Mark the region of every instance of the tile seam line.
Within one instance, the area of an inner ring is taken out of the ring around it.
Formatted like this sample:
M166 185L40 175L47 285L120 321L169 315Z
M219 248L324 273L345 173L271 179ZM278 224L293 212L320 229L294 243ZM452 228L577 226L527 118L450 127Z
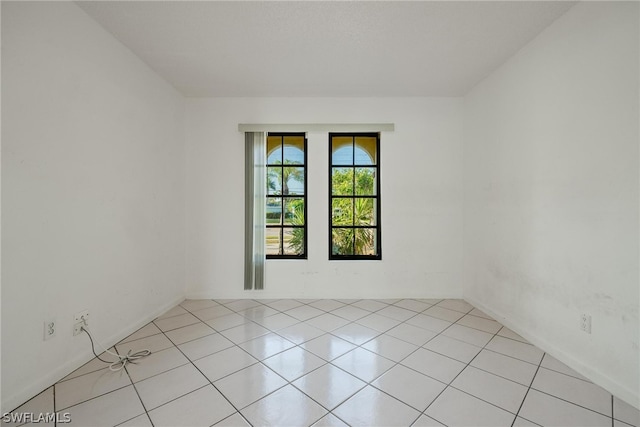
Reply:
M539 371L543 361L546 354L545 352L540 360L540 361L532 378L525 394L521 402L513 422L512 423L512 427L513 427L514 424L516 419L517 419L531 388L532 385Z
M467 369L480 352L485 348L498 333L502 328L501 328L493 334L493 336L481 349L466 365L463 369L461 369L458 373L436 397L434 398L424 411L422 411L422 415L429 417L426 412L441 395L450 387L459 390L451 385L462 372ZM435 418L431 417L435 420L439 422L444 425L446 425L445 423L440 421ZM451 325L441 332L442 333L450 327L457 323L453 323ZM490 403L491 405L503 410L504 409ZM511 427L513 427L513 422L515 422L515 418L517 418L517 413L512 423ZM478 397L465 393L475 398ZM472 308L469 312L473 310ZM483 399L478 399L481 400Z
M175 346L176 349L187 359L190 364L194 366L194 368L200 372L200 373L209 383L235 410L235 411L239 413L239 411L233 403L216 387L213 383L195 364L187 356L179 347ZM163 330L162 333L166 335ZM200 388L206 387L206 385L202 387ZM150 415L149 417L150 421L151 419ZM165 405L160 405L161 407ZM220 421L219 419L216 423ZM188 394L192 393L193 391L189 393ZM251 366L254 364L250 365Z
M546 395L562 401L589 411L602 416L606 418L611 418L613 421L614 417L611 415L607 415L583 405L573 402L570 401L564 398L556 396L548 392L533 387L529 387L533 390Z
M125 365L123 365L123 369L124 369L128 377L131 384L130 384L135 392L146 415L152 425L153 427L154 425L149 415L146 407L138 391L132 378ZM120 355L120 353L114 344L114 349L116 353ZM140 414L135 416L137 417L142 414ZM135 418L135 417L131 418L131 419Z

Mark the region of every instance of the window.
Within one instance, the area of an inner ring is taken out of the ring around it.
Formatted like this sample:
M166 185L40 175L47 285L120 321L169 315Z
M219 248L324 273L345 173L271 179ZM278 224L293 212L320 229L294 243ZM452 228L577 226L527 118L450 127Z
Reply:
M357 259L381 259L380 197L379 142L379 133L329 133L330 170L329 175L330 196L329 207L330 226L329 239L329 259L335 260L342 259L352 260Z
M304 133L269 133L267 137L266 167L267 165L265 222L266 258L307 258L307 233L306 186L307 178L306 139Z

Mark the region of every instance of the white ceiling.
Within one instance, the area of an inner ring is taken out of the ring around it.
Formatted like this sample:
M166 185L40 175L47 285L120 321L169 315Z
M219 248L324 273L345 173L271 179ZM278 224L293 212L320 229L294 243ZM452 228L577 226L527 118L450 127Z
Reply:
M269 1L88 1L78 3L80 7L187 97L322 96L462 96L572 6L574 2L552 1L466 1L462 2L440 1L418 2L300 1L289 2Z

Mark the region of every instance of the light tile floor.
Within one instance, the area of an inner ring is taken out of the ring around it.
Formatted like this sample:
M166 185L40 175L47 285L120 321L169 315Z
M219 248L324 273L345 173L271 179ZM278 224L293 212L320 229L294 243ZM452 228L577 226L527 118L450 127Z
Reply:
M116 374L94 359L13 412L50 413L56 411L70 414L72 426L311 426L577 426L640 427L640 413L469 304L462 300L403 299L399 300L187 300L114 346L118 353L149 348L153 354Z

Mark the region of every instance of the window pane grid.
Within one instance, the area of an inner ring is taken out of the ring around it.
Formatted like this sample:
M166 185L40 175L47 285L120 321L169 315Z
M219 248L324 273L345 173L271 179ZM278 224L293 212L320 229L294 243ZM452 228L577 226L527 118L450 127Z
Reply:
M330 199L329 232L330 248L329 259L381 259L379 215L380 209L379 186L379 134L329 134L330 161L329 170Z
M267 257L272 259L301 258L306 259L307 255L306 228L307 220L306 197L306 139L304 133L270 133L267 138L267 184L266 235Z

